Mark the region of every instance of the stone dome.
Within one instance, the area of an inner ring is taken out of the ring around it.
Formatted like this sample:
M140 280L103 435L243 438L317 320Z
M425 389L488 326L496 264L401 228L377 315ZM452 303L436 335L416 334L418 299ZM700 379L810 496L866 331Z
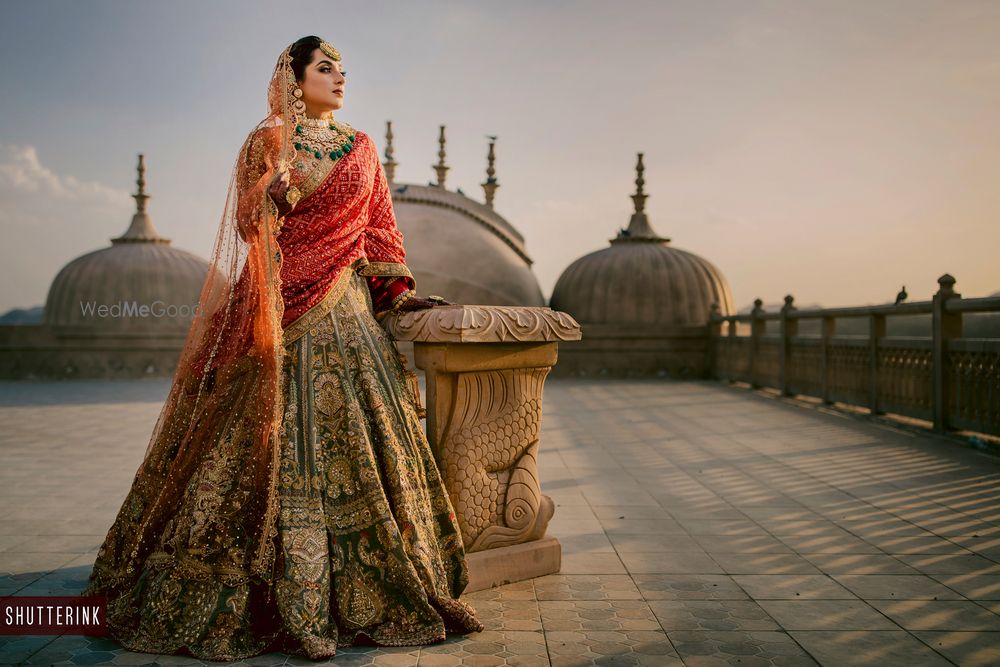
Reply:
M582 323L676 326L703 326L708 322L712 303L718 304L721 314L731 314L734 309L731 291L723 274L709 261L697 255L671 246L670 239L658 236L652 228L644 211L645 201L642 156L640 152L637 167L637 193L632 196L635 206L628 228L620 230L618 236L610 241L610 247L587 254L571 263L558 278L549 305L552 309L566 312Z
M75 259L61 269L50 286L44 311L44 321L56 335L66 337L150 337L183 338L187 334L209 266L207 261L191 253L170 247L170 240L159 235L145 209L146 201L143 155L139 155L137 209L127 230L122 236L113 239L110 247L91 252Z
M494 144L490 143L486 181L483 185L487 203L477 202L461 192L445 189L445 179L448 168L444 163L445 151L444 127L440 132L439 162L434 167L438 177L435 184L420 185L395 182L391 122L388 126L385 169L390 185L397 225L403 235L407 264L414 275L419 295L439 294L452 302L466 304L544 306L545 302L536 278L531 269L532 260L526 251L523 236L505 219L493 210L493 197L498 186L494 166Z

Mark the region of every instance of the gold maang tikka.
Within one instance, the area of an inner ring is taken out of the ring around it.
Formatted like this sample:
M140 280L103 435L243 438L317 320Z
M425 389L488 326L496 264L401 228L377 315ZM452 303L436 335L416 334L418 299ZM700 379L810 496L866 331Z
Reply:
M339 51L329 43L325 41L321 41L319 48L327 55L330 56L333 60L337 61L341 61L341 55Z

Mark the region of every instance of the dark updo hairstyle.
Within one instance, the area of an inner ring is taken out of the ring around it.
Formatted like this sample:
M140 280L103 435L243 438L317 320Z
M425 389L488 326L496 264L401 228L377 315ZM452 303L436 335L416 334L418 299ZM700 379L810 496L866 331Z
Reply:
M311 35L301 38L292 44L289 50L292 60L291 64L296 80L299 82L304 81L305 69L312 61L312 56L315 49L319 48L322 41L319 37Z

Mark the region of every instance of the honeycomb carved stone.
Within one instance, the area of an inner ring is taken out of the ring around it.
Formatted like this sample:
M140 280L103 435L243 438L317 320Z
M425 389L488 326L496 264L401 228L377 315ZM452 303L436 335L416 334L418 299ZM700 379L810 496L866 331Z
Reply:
M549 368L534 368L457 374L458 387L454 408L444 429L444 440L449 444L442 452L442 471L446 484L453 494L457 512L462 518L463 539L469 552L520 543L541 538L554 511L552 500L541 494L537 465L541 411L541 389Z

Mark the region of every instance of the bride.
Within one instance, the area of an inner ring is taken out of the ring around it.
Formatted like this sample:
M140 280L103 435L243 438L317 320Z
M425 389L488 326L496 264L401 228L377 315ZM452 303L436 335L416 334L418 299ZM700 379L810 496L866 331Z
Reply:
M298 39L280 54L268 90L269 114L246 139L236 163L205 284L168 396L130 490L98 554L85 594L108 598L107 624L112 636L130 650L164 654L186 652L207 660L237 660L274 649L324 659L364 637L378 644L400 646L439 642L450 632L465 633L484 630L472 607L459 599L469 580L465 551L454 511L420 422L416 389L380 319L388 313L449 304L439 297L418 298L396 224L389 189L373 139L332 116L344 103L345 73L338 50L316 36Z

